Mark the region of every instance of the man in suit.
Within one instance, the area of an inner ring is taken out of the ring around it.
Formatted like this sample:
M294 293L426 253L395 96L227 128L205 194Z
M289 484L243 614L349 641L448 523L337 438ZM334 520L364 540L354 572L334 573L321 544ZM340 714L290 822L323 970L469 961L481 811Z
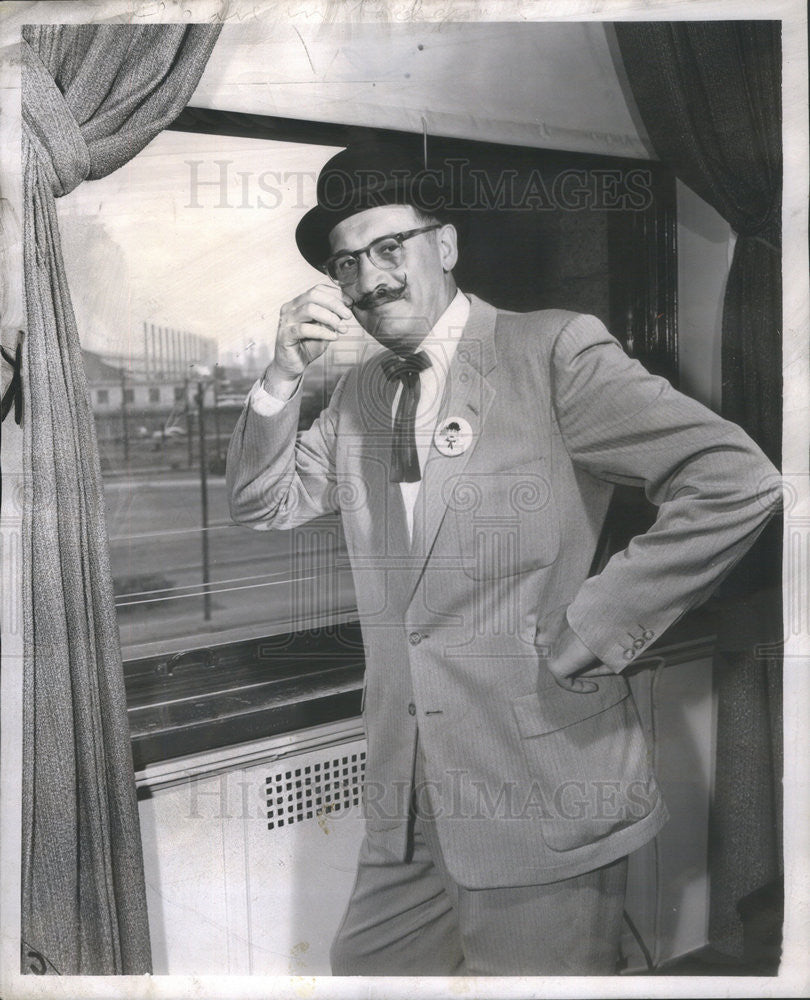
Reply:
M331 277L282 307L273 362L252 390L229 445L228 478L233 518L259 529L293 527L327 512L341 511L367 656L364 714L368 743L364 800L367 827L352 897L331 954L335 974L609 974L615 970L628 854L655 835L667 818L627 682L620 673L677 618L704 599L755 539L778 500L775 471L742 431L673 389L629 358L596 318L558 310L521 314L503 312L455 287L456 229L438 214L442 186L393 150L348 149L330 160L318 179L318 204L299 224L295 238L304 257ZM296 439L302 374L355 320L384 348L342 376L325 411ZM588 577L614 483L642 484L659 511L655 525Z

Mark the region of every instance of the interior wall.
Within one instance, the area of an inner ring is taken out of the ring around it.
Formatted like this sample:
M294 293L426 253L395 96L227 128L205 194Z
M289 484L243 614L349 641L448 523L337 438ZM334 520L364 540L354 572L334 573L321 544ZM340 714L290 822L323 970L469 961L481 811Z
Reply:
M715 210L681 182L677 182L678 296L678 320L680 388L718 412L721 402L721 343L723 300L734 243L734 235L729 225Z

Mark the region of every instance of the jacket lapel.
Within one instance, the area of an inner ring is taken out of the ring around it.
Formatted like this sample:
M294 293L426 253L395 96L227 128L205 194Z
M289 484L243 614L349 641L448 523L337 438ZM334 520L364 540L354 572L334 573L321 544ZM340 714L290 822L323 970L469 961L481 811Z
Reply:
M467 450L456 456L443 456L432 443L425 466L414 512L413 538L409 541L400 485L389 482L392 439L392 406L396 387L387 381L381 367L382 354L362 367L358 387L361 434L358 443L361 479L369 516L369 545L363 560L386 569L389 587L393 584L400 599L410 600L423 572L449 505L453 503L453 490L475 451L496 391L487 377L496 364L494 335L497 312L495 308L470 294L470 314L449 369L436 425L452 417L461 417L470 424L473 439Z
M472 430L472 440L465 452L455 456L443 456L432 443L425 467L414 513L414 527L411 548L411 573L407 588L410 597L418 583L448 508L453 502L453 491L476 449L487 414L495 397L495 390L487 377L496 364L494 335L497 312L495 308L470 294L471 306L470 314L450 366L436 426L453 417L461 417L469 423Z

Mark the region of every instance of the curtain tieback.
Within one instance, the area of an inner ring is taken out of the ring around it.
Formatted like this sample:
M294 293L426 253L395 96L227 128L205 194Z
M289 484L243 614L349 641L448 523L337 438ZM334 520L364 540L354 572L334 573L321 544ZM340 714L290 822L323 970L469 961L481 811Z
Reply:
M91 164L89 150L79 127L65 99L48 70L29 44L23 38L21 42L22 58L22 109L23 125L49 174L50 184L54 197L65 196L89 176Z
M0 400L0 422L4 421L11 409L14 405L14 418L17 425L21 425L22 415L22 379L21 375L22 367L22 346L19 340L14 354L0 346L0 353L4 361L11 367L12 375L7 387Z

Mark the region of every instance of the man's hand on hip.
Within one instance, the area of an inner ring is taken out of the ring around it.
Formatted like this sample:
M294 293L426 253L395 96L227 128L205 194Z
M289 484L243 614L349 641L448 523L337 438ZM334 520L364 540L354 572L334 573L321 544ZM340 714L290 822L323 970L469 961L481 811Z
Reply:
M614 671L599 662L571 628L567 624L546 665L559 686L573 692L582 693L591 693L598 690L598 684L585 678L614 675Z
M346 304L341 290L337 286L321 284L313 287L281 307L273 362L265 373L264 386L268 391L283 398L290 394L289 389L295 385L307 366L323 354L331 341L336 340L340 332L345 331L347 322L353 321L353 314Z

